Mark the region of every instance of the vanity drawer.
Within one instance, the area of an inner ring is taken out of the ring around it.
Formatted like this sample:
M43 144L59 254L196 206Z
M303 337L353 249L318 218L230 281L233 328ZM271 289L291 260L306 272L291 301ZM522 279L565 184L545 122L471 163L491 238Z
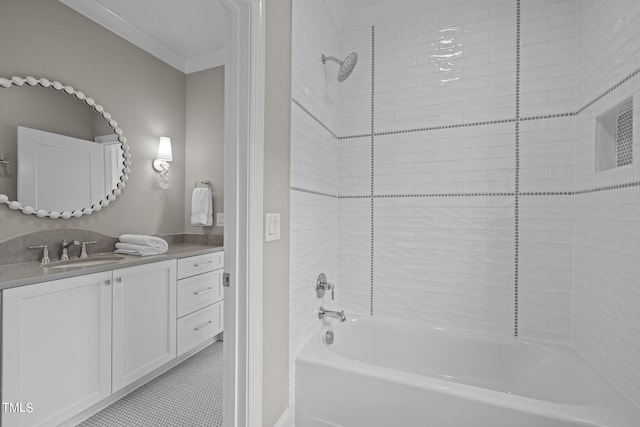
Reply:
M223 289L222 284L223 270L219 269L214 271L179 280L178 287L177 304L178 302L177 316L181 317L223 299Z
M180 279L202 273L222 268L224 267L224 252L218 252L178 259L178 279Z
M177 320L177 354L181 355L205 341L213 337L223 331L223 301L219 302L183 317Z

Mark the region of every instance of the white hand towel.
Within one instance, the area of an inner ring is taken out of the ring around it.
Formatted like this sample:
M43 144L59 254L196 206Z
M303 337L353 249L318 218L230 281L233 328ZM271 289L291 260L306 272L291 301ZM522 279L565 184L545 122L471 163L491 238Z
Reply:
M145 246L162 251L159 253L165 253L168 249L168 243L164 240L158 237L145 235L124 234L119 237L120 242L125 243L138 245Z
M140 245L129 243L120 243L120 242L115 245L116 249L115 252L117 253L135 255L143 256L154 255L164 254L166 250L159 249L144 245Z
M192 206L191 225L197 225L209 226L213 225L213 215L212 196L209 187L204 188L194 188L192 195Z

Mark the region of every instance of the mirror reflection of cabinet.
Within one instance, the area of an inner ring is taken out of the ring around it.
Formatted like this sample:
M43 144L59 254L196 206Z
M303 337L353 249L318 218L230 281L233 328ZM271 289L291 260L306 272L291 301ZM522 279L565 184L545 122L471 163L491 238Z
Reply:
M50 211L76 210L98 203L112 190L114 175L119 180L119 174L121 154L120 144L104 144L24 127L18 127L17 162L17 189L18 199L22 204Z

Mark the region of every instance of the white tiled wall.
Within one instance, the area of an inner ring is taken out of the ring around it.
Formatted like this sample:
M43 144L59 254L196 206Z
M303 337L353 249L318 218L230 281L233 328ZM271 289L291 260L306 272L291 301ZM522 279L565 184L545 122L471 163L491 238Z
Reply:
M301 103L326 126L335 131L336 119L335 110L339 102L339 90L336 78L337 67L335 63L322 64L321 55L335 56L339 54L340 44L338 30L332 18L323 1L295 0L293 4L292 35L292 97Z
M294 105L292 177L294 186L339 196L335 198L294 191L292 198L294 259L292 263L292 364L298 347L319 324L307 316L318 303L306 291L321 267L336 276L337 307L348 313L392 317L562 342L571 342L640 406L640 297L638 268L640 187L583 192L588 189L640 182L640 163L595 173L595 117L634 95L634 152L640 150L640 74L618 85L640 67L640 3L634 0L521 0L518 16L517 0L383 0L349 12L339 33L320 1L294 0L294 97L309 113ZM341 85L336 82L337 64L319 67L315 58L322 53L343 58L355 50L360 59L351 77ZM341 138L335 140L318 120Z
M291 132L292 145L291 164L291 186L324 193L335 195L337 191L338 159L337 145L334 137L297 105L293 103L291 108L293 125Z
M391 21L378 21L375 26L375 48L376 62L375 85L375 130L379 132L509 118L515 115L516 32L515 1L495 0L483 2L483 8L477 8L474 1L454 2L434 9L431 2L423 2L423 12Z
M578 350L600 369L640 407L640 318L640 270L638 263L640 241L638 213L640 209L640 189L636 186L631 188L587 192L575 196L575 229L573 339ZM587 0L578 2L578 107L584 105L601 95L640 67L640 39L639 35L640 3L628 0L609 2ZM577 115L576 191L595 189L639 181L640 162L601 172L596 172L595 145L595 119L622 101L634 96L634 154L638 154L640 107L640 75L636 75Z
M640 221L638 217L640 189L636 188L593 193L576 196L576 223L574 297L574 339L576 347L593 363L598 367L624 392L640 405L640 306L640 266L638 262L640 239Z
M515 172L515 125L511 123L446 129L434 131L376 136L375 143L375 194L400 194L498 192L513 192Z
M520 197L519 202L519 336L564 342L571 342L572 279L573 235L573 196L544 196Z
M344 139L338 142L337 154L338 160L338 173L339 177L338 186L338 192L340 196L358 196L369 195L371 191L371 137L360 137L356 138Z
M289 307L290 335L289 361L290 405L292 409L295 396L295 357L308 339L322 327L317 317L317 308L324 304L328 309L333 307L328 298L318 299L315 292L315 280L323 271L331 282L337 280L337 259L338 201L336 197L339 178L337 141L334 135L336 124L336 111L338 104L338 84L335 78L337 69L321 63L321 54L337 56L340 48L338 30L323 1L295 1L293 5L292 87L291 170L291 250L289 291L290 295Z
M530 1L523 0L521 4L521 30L520 115L523 117L563 113L575 111L576 40L576 0Z
M525 121L520 123L520 192L572 192L574 188L575 136L576 130L575 125L576 117L562 117Z
M513 197L478 197L383 198L375 200L374 291L374 315L501 333L509 334L513 331L514 223Z
M342 33L341 38L339 60L343 59L350 53L355 51L358 55L358 61L350 77L344 82L339 84L339 89L337 115L337 131L340 136L371 134L371 82L372 53L371 46L372 34L370 26L360 29ZM336 79L338 68L336 63L327 64L327 71L332 79Z
M579 0L578 5L578 45L579 49L578 62L578 107L581 107L605 91L637 69L640 62L640 43L638 43L638 18L640 14L640 3L635 0L620 0L604 2L600 0Z
M370 315L371 275L371 203L369 198L354 198L352 199L340 199L338 211L338 278L336 290L339 308L347 313L348 317L355 315Z
M342 307L373 314L513 334L516 327L516 285L523 313L518 313L520 335L566 342L570 340L572 211L570 206L574 183L575 136L576 0L524 2L519 19L516 0L400 2L387 0L350 12L340 39L342 56L355 49L361 57L353 75L339 89L338 136L363 136L339 139L339 194L343 196L375 196L371 211L371 198L339 200L338 280L344 283L340 303ZM520 281L516 275L516 223L524 227L520 236L524 274ZM555 115L516 123L518 101L521 117ZM516 183L520 192L521 219L516 220ZM562 210L561 217L550 219L543 216ZM533 196L538 193L568 193L547 197ZM544 277L535 277L531 271L538 270ZM520 28L521 46L516 40Z

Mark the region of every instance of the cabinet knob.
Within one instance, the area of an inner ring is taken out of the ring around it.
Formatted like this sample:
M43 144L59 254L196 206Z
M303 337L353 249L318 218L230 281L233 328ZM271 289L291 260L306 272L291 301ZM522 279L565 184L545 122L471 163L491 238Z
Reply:
M119 277L115 279L117 281L115 282L122 283L123 281L124 280L120 277Z
M107 285L111 285L112 283L111 279L108 279L104 281L104 284Z

